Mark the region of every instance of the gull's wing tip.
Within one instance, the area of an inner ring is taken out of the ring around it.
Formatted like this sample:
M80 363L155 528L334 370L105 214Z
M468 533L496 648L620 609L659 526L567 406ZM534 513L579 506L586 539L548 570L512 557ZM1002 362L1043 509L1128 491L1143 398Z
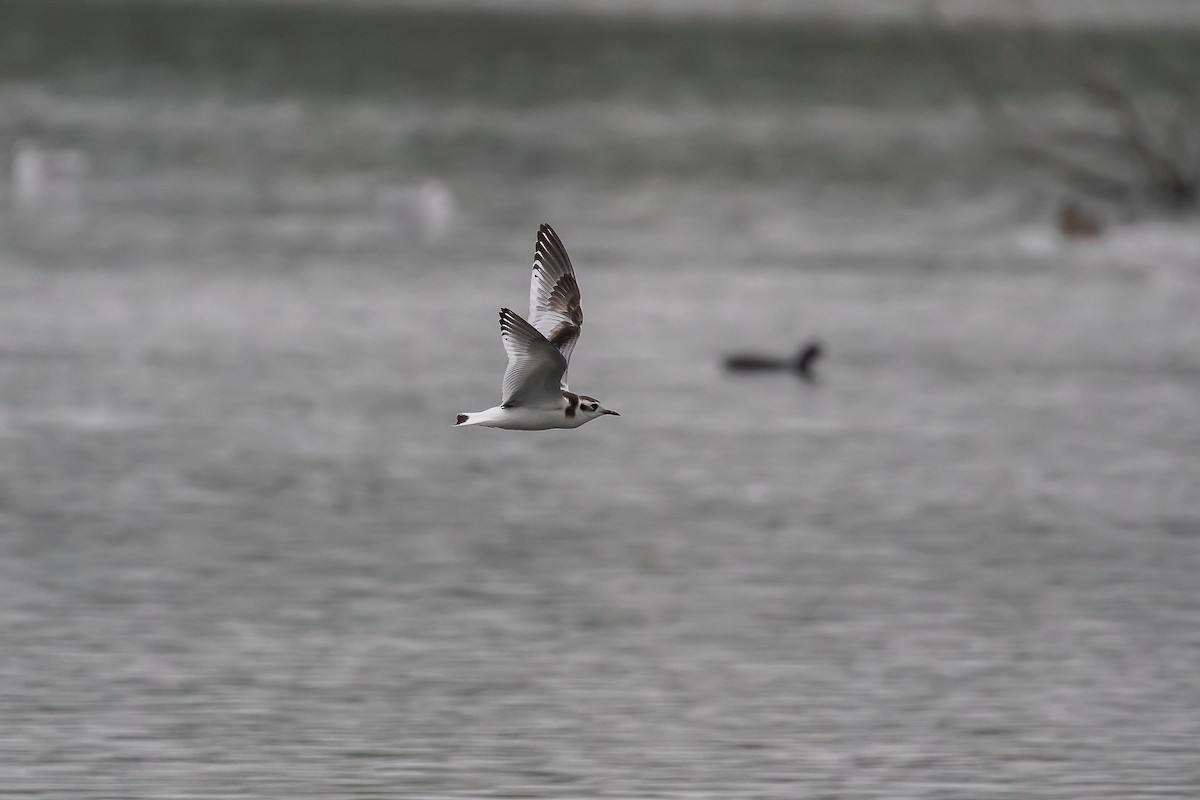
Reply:
M548 246L552 246L562 251L565 256L565 249L562 244L561 240L554 228L550 223L544 222L539 225L536 249L543 250Z

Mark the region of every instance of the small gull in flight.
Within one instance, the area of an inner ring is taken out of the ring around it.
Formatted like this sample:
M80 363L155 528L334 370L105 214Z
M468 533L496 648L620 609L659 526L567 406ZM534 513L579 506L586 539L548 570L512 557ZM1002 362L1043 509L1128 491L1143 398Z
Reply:
M550 225L542 224L538 233L531 279L529 322L508 308L500 310L500 330L509 361L503 380L501 405L479 412L458 414L456 426L477 425L515 430L541 430L559 428L576 428L597 417L620 414L604 407L596 398L569 391L566 380L569 359L580 334L583 321L579 289L570 259L560 239Z

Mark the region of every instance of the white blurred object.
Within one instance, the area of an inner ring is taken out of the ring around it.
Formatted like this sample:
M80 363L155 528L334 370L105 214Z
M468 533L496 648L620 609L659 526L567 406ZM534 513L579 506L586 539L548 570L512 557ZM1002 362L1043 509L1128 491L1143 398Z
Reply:
M424 244L432 244L443 240L453 228L457 214L457 203L454 193L445 182L435 179L430 179L417 186L398 186L392 185L380 187L376 193L377 208L392 217L402 230L415 232Z
M90 168L90 163L85 153L78 149L50 148L27 136L18 140L12 148L11 167L12 184L11 195L15 206L20 210L45 209L51 208L76 209L82 205L84 187Z

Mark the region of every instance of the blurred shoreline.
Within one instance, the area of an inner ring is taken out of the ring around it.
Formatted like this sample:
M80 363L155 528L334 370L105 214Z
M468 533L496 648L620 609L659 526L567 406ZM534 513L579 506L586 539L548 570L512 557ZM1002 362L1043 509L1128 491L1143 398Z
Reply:
M1200 52L1200 29L1181 24L1160 28L1038 30L1028 19L981 19L959 26L949 9L937 19L893 17L876 26L822 15L776 19L756 15L667 17L629 14L538 13L537 7L410 3L331 4L312 2L229 2L221 0L10 0L0 6L0 63L6 84L40 82L62 91L125 93L142 89L259 96L295 91L320 95L368 95L387 102L414 97L520 106L621 97L655 103L753 102L947 103L961 98L964 86L939 48L943 37L969 56L975 68L990 75L998 92L1041 97L1077 87L1079 52L1101 51L1107 67L1137 83L1165 67L1194 75Z
M385 259L412 238L411 199L421 186L442 187L454 197L460 224L441 246L470 261L489 257L498 239L518 254L527 249L522 232L551 213L587 216L583 247L619 260L635 241L673 263L782 263L815 257L857 263L890 255L935 264L998 247L1001 260L1026 257L1027 226L1038 222L1037 258L1054 244L1047 221L1063 192L1052 175L1000 149L946 48L967 56L994 94L1028 122L1061 120L1096 129L1104 121L1079 93L1077 55L1094 54L1135 91L1158 92L1168 75L1200 71L1200 30L1041 31L994 23L931 29L909 23L858 25L828 20L610 18L399 6L375 9L137 0L13 0L0 6L1 143L11 154L23 143L85 155L90 164L84 184L60 193L74 198L72 211L23 220L7 215L9 249L100 261L185 261L200 253L322 253Z
M1144 0L1133 4L1124 0L1091 0L1085 4L1074 0L946 0L890 0L886 3L875 0L568 0L375 0L241 0L241 5L278 6L338 6L344 8L438 9L451 12L470 11L530 12L564 14L624 15L679 18L691 17L825 19L856 23L889 22L918 22L934 9L946 20L965 23L992 22L1105 27L1187 25L1200 25L1200 7L1188 0ZM231 0L147 0L162 4L228 4Z

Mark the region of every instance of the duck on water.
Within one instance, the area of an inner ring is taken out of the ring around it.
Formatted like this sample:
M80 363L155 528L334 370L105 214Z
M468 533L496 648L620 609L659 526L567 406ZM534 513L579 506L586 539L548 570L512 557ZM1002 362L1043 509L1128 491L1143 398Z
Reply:
M795 357L787 358L748 352L727 355L724 360L725 371L737 373L779 371L792 371L802 380L813 383L816 379L815 364L824 355L825 347L821 340L811 339L802 344Z

